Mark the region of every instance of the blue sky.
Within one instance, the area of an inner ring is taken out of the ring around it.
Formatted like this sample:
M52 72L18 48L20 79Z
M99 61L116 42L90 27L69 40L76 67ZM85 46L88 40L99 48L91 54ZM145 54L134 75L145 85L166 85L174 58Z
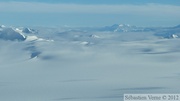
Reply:
M72 26L102 26L111 25L117 23L122 23L141 26L174 26L180 24L180 0L0 0L0 16L1 14L0 24L10 25L29 26L61 26L65 25Z
M4 1L6 2L10 1L14 1L18 2L16 1L25 2L39 2L54 3L74 3L78 4L76 3L81 4L139 4L154 3L165 4L180 5L180 1L178 0L0 0L0 1Z

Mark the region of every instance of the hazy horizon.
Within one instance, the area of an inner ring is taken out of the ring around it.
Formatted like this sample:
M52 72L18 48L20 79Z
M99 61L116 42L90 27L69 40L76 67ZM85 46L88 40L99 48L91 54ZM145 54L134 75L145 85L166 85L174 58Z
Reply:
M170 1L159 0L157 1L153 0L149 1L145 0L141 0L135 1L131 0L123 1L125 0L99 1L87 1L79 0L75 1L71 0L66 1L64 0L59 1L43 0L35 0L31 1L25 0L0 0L0 10L1 16L0 23L6 25L32 26L65 26L63 25L79 27L88 26L103 26L115 24L127 24L141 26L174 26L180 24L180 19L179 21L180 15L180 1L176 0Z

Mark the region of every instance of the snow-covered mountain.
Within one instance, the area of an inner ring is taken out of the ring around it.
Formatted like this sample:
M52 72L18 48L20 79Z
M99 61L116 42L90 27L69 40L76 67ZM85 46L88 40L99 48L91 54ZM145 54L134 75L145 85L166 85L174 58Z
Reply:
M6 40L10 40L15 41L13 40L24 41L26 38L26 36L21 33L17 31L12 28L8 27L10 28L6 27L1 27L0 30L0 39Z
M158 36L162 38L169 38L167 39L175 38L179 38L180 36L180 25L174 27L170 27L162 28L157 31L156 30L155 36Z
M4 28L6 26L4 25L0 25L0 28Z
M42 39L44 38L40 38L36 35L38 35L38 31L34 29L23 27L7 27L3 25L1 25L0 28L0 39L3 40L19 41L29 41L38 40L40 41L44 40L49 41L51 40Z
M102 30L107 31L119 32L123 32L136 31L138 28L136 26L132 26L128 24L115 24L111 26L107 26L103 28L102 29Z
M16 28L16 31L18 31L22 33L31 34L37 34L39 32L37 30L25 27L20 27Z
M134 32L153 32L155 36L159 37L160 38L169 38L167 39L175 38L179 38L180 34L180 25L173 27L139 27L126 24L115 24L111 26L107 26L105 27L99 28L99 31L106 31L119 33Z
M133 26L128 24L115 24L111 26L108 26L101 28L101 31L105 31L118 32L144 32L155 31L156 29L156 28L142 27Z

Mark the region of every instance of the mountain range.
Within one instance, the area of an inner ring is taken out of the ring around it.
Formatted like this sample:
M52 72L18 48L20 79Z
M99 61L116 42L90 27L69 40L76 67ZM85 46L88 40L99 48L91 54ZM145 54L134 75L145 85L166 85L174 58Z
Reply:
M81 33L98 32L103 32L120 33L137 32L153 32L154 34L154 36L161 38L169 38L167 39L174 38L178 38L180 35L180 25L179 25L172 27L139 27L126 24L115 24L111 26L100 27L94 28L69 28L67 31L67 29L64 31L63 32L58 30L59 31L55 33L64 33L62 34L57 34L60 35L65 35L62 37L67 37L68 34L66 34L72 32L75 33ZM23 27L7 27L3 25L1 25L0 28L0 39L7 40L11 40L11 41L15 40L22 41L26 40L29 37L27 36L32 36L32 34L37 40L37 36L34 36L38 34L38 29L35 29ZM95 38L98 38L99 36L89 34L91 35L87 35L87 36Z

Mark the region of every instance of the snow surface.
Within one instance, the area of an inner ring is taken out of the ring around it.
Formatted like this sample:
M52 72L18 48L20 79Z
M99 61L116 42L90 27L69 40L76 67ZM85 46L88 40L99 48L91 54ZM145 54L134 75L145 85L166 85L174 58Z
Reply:
M179 29L175 27L169 28L156 28L156 30L146 31L146 30L139 32L133 30L125 32L103 31L98 29L72 28L67 29L59 28L44 28L42 27L32 28L39 32L35 33L26 33L19 30L17 32L17 28L3 27L0 31L0 101L123 101L123 94L126 93L168 93L179 93L180 89L179 87L180 81L180 67L179 69L180 61L180 40L178 37L174 38L170 38L166 36L177 35L180 33Z

